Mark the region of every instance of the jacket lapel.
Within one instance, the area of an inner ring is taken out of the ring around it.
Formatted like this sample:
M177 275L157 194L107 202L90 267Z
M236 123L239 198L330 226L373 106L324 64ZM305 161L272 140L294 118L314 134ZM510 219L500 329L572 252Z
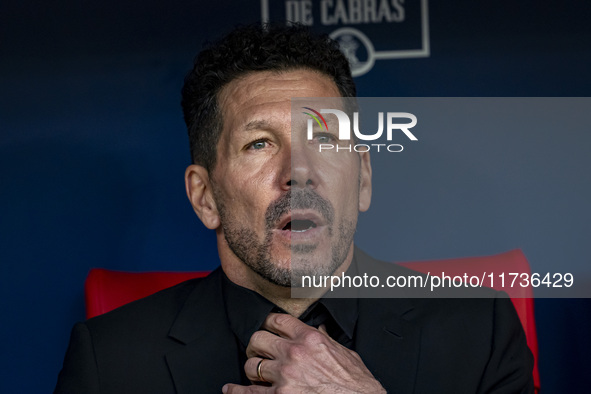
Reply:
M420 344L420 327L412 321L414 310L411 302L407 299L359 299L359 313L355 348L368 368L389 392L402 393L409 393L413 392L418 363Z
M183 346L167 354L166 359L178 394L199 393L208 392L215 388L215 392L221 392L221 388L226 383L240 383L240 369L237 344L228 324L221 287L220 268L199 283L194 289L186 301L169 332L169 336L183 344Z
M407 292L400 288L361 288L359 303L359 313L355 338L355 348L368 368L389 392L398 393L410 393L414 390L420 351L421 330L420 325L417 321L418 310ZM359 273L378 274L383 282L388 275L399 275L403 273L397 265L380 262L368 256L360 250L356 249L355 257Z

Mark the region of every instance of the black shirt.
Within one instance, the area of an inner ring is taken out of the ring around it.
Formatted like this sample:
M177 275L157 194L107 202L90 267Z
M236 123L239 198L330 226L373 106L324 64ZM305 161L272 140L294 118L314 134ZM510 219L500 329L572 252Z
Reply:
M253 333L261 329L263 322L270 313L287 313L256 292L237 285L228 279L222 271L222 290L227 317L237 342L239 351L239 363L241 370L242 384L249 385L250 381L246 377L243 367L246 360L246 348ZM341 344L353 350L354 338L358 312L358 303L356 298L322 298L310 306L299 318L303 322L316 328L322 324L326 326L327 331L330 336Z

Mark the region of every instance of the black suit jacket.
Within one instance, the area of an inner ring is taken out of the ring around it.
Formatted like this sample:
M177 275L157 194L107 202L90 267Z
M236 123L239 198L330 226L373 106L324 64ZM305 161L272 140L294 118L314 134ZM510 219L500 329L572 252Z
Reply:
M221 272L219 268L207 277L188 281L74 326L70 342L55 393L180 393L219 393L224 383L240 383L237 343L227 321L221 286ZM369 369L390 393L533 393L532 369L533 359L527 346L523 330L510 300L501 296L471 299L409 298L403 289L387 289L397 298L361 298L355 337L355 348ZM405 275L412 271L396 265L378 262L356 250L359 272L383 272L395 275ZM492 294L477 293L479 297Z

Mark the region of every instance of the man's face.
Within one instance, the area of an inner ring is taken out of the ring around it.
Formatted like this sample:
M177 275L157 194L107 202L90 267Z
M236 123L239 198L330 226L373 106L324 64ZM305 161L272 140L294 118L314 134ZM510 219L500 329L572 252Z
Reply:
M318 140L306 141L305 120L294 122L292 135L291 97L339 97L339 90L329 77L306 69L280 73L268 72L254 72L231 82L223 88L218 97L223 126L217 152L217 163L210 177L221 225L217 233L222 253L226 247L233 255L269 282L286 287L292 285L292 274L296 279L304 275L330 275L346 261L350 261L353 248L352 242L357 220L358 211L368 209L371 192L369 157L355 153L324 154L318 152Z

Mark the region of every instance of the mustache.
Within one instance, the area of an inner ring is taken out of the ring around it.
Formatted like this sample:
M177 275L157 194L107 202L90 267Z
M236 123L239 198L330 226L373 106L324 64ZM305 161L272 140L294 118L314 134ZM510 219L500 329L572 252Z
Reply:
M268 207L265 214L265 218L267 229L272 229L276 227L281 218L292 210L297 210L310 209L318 212L324 219L331 228L334 220L334 209L331 203L322 197L314 190L305 188L306 189L298 189L290 190L271 203Z

